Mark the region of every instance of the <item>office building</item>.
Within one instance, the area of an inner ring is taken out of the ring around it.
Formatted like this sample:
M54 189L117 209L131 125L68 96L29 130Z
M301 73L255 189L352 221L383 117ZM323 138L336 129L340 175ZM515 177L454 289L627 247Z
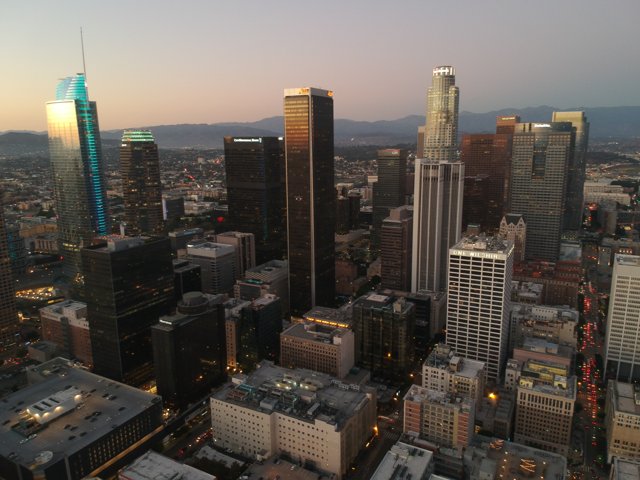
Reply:
M198 292L202 291L202 278L200 265L193 264L184 259L175 259L172 261L174 276L174 293L176 302L182 299L184 294L190 292Z
M586 174L586 155L588 147L589 125L584 111L568 111L566 112L553 112L552 117L552 122L570 122L575 130L575 148L568 167L566 194L567 195L563 225L563 230L578 230L581 228L584 208L583 192Z
M90 369L93 365L91 342L89 326L87 319L87 304L72 300L67 300L40 309L41 333L42 339L55 343L68 358L74 358L82 362Z
M607 463L611 463L614 458L632 461L640 462L640 437L637 433L640 429L640 387L636 384L626 383L610 379L607 386L607 394L605 408L605 424L607 451Z
M577 381L568 366L546 361L528 360L522 364L517 390L516 413L514 440L519 443L567 456L570 448L572 433L572 422L577 392Z
M15 278L25 273L27 269L27 250L25 246L25 240L20 234L20 225L17 223L5 223L5 228L7 240L7 249L11 264L11 270L14 277Z
M512 141L513 133L496 133L494 134L472 134L463 136L460 160L465 166L465 179L463 209L463 230L471 223L479 224L482 231L495 233L508 206ZM497 118L497 129L507 128L509 124L513 127L520 119L516 116Z
M289 368L303 368L327 374L337 378L344 378L353 367L355 362L354 333L349 329L329 327L314 323L295 323L280 334L280 365Z
M388 217L391 209L399 207L405 204L406 198L406 185L407 151L402 149L384 149L377 152L377 182L373 184L373 221L372 242L374 246L379 245L382 225L384 219Z
M255 237L253 233L247 233L235 231L230 231L215 235L213 241L220 244L232 245L235 249L236 257L236 265L235 269L236 275L236 279L242 278L246 270L256 267L256 250Z
M361 449L372 436L376 422L376 392L363 391L359 386L345 384L328 375L302 369L293 370L275 366L269 362L263 361L255 371L248 376L234 377L234 381L213 395L210 401L213 437L216 445L247 456L265 459L276 453L286 456L298 464L311 464L321 471L335 474L339 480L343 477Z
M517 345L521 345L524 338L529 337L541 339L574 348L577 348L577 330L579 318L578 310L565 306L553 306L517 303L513 303L510 315L510 351Z
M130 236L143 234L157 234L162 233L163 226L162 187L160 176L160 171L158 147L151 132L147 130L125 130L122 137L120 151L120 170L122 178L122 184L124 207L125 231Z
M390 289L407 291L411 290L411 278L413 227L413 209L409 206L402 206L390 210L388 218L383 219L380 236L381 280L381 287Z
M226 293L232 292L236 276L236 249L230 245L204 241L194 241L186 245L187 257L188 261L201 267L202 287L202 292L211 294Z
M0 477L9 480L32 479L57 480L61 479L78 480L90 477L95 477L123 466L129 455L149 449L145 442L146 437L163 429L161 397L120 383L107 380L84 369L71 366L67 360L57 358L36 367L29 367L27 374L30 380L28 386L3 398L7 406L0 413Z
M169 232L168 236L170 240L172 252L177 255L182 251L186 251L187 245L188 244L193 241L204 238L204 229L197 227L196 228L177 230Z
M607 378L630 382L640 380L640 339L637 334L640 329L640 256L633 255L615 254L608 313L606 325L605 360Z
M336 198L334 187L334 161L333 92L312 88L298 88L284 90L284 115L287 206L287 234L290 292L290 309L293 314L300 315L317 305L330 306L334 305L335 287L335 230Z
M517 115L498 115L496 118L496 134L507 134L512 135L515 131L515 125L520 122L520 117Z
M447 304L447 326L446 343L460 356L486 363L487 381L495 381L499 379L507 357L512 267L513 269L513 244L498 237L482 237L466 237L449 250L449 284Z
M500 222L498 235L504 239L511 241L514 245L514 262L523 262L525 259L526 235L527 227L523 215L519 214L506 213L502 218Z
M245 300L254 300L266 294L272 294L280 298L282 303L283 315L288 318L289 295L288 266L287 261L277 260L270 261L247 270L244 273L244 278L237 281L234 287L234 294L235 298Z
M181 408L199 400L213 387L223 382L226 376L226 365L225 316L222 295L213 296L196 292L190 292L185 294L178 304L176 314L162 316L157 324L151 327L155 375L158 392L162 397L165 405Z
M402 298L377 294L370 292L356 300L352 305L352 328L355 334L356 361L358 365L370 371L373 377L381 377L390 381L405 382L412 367L413 353L413 333L415 325L415 309L414 305Z
M413 384L404 396L404 433L417 436L430 442L435 443L442 447L453 448L464 448L469 444L474 432L475 402L472 398L429 389Z
M434 479L432 475L434 468L433 452L429 450L398 441L385 455L372 476L369 480L388 480L399 478L421 480L429 480Z
M273 294L266 294L252 301L230 299L224 303L226 323L225 328L227 355L227 365L231 368L243 371L252 371L261 360L275 361L279 359L280 334L282 330L282 301Z
M83 249L82 256L87 295L86 299L95 373L133 385L139 385L151 378L153 371L153 355L150 330L161 315L168 314L175 305L173 288L174 282L169 239L157 237L115 237L109 237L105 243Z
M285 251L286 226L284 217L285 209L285 170L282 139L277 137L224 137L227 198L229 208L228 219L231 227L239 231L253 233L255 240L255 248L256 262L260 264L275 259L282 259Z
M11 260L8 248L3 209L2 204L0 204L0 345L5 348L16 344L16 340L19 333L19 328L18 314L15 301L15 291L14 282L11 270Z
M567 460L565 456L497 438L488 437L481 435L476 435L464 454L464 464L469 480L505 479L514 480L543 479L564 480L568 478Z
M185 215L185 211L184 198L182 195L177 195L168 193L162 195L162 202L163 218L169 225L169 223L179 219Z
M98 122L96 103L89 100L85 74L78 74L61 80L56 89L56 100L46 103L48 129L49 151L52 168L54 194L56 202L57 225L59 252L63 259L63 275L75 286L81 287L81 248L90 246L94 237L109 234L109 225L100 134Z
M353 190L348 193L349 209L349 218L350 230L354 230L359 228L360 224L360 208L362 196L357 190Z
M450 393L471 398L479 405L484 394L485 376L485 363L461 357L446 344L438 344L431 352L422 366L422 387L432 390Z
M447 286L447 263L448 249L458 242L461 236L464 177L464 164L436 161L415 159L415 177L413 223L412 284L412 291L426 290L431 291L444 291Z
M571 123L564 122L552 123L521 123L516 125L513 140L511 173L510 210L523 215L527 226L527 233L525 255L527 259L550 261L554 262L558 260L567 196L567 176L574 149L575 135Z
M450 66L438 66L433 69L432 84L427 93L426 123L424 135L424 153L423 158L439 162L452 162L456 159L459 99L459 88L455 86L455 69Z

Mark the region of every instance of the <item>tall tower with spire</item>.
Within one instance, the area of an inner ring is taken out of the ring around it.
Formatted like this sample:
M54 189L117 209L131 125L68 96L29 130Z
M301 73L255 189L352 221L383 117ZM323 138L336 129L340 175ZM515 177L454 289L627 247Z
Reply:
M63 258L63 273L68 280L76 285L82 283L80 249L90 245L93 238L109 233L109 221L105 189L104 172L96 103L89 100L85 76L82 72L61 80L56 89L56 100L46 103L50 160L52 168L54 191L58 221L58 236L59 250Z

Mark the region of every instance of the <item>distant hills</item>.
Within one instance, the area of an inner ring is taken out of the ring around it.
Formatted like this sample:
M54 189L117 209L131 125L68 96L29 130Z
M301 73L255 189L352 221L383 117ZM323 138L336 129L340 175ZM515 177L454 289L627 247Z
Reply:
M459 129L461 133L480 133L493 132L495 128L495 116L517 114L524 121L550 122L552 111L569 110L585 110L591 126L590 136L592 139L609 137L626 138L640 136L640 106L632 107L560 108L549 106L539 106L520 109L505 109L483 113L461 112ZM275 116L254 122L235 123L162 125L139 127L151 129L158 143L161 148L185 148L189 147L212 148L223 148L223 136L281 136L283 132L283 116ZM417 127L425 122L424 116L411 115L397 120L384 120L371 122L342 119L335 119L335 145L381 145L412 144L416 142ZM45 152L47 148L46 135L26 132L10 132L0 135L0 154L10 155ZM123 130L102 131L102 138L105 146L116 145Z

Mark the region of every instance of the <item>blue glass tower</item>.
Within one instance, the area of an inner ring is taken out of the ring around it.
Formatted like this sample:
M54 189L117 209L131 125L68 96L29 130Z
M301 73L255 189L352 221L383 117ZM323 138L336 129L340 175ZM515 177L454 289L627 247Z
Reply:
M52 167L58 224L59 251L63 257L63 274L72 282L77 285L82 283L80 249L91 244L93 237L109 234L108 217L100 136L98 122L96 104L89 100L84 73L62 79L56 90L56 100L46 103L50 158Z

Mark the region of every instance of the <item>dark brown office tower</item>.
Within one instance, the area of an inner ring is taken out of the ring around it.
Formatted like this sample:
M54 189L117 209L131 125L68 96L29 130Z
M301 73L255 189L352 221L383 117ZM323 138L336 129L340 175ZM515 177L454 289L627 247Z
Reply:
M135 386L141 385L153 376L153 354L151 340L151 326L157 323L160 316L168 314L175 307L174 290L174 279L169 238L163 237L109 237L106 243L82 249L82 262L86 289L87 319L89 324L95 373Z
M16 337L19 332L19 325L17 311L15 301L15 292L11 267L11 261L9 253L2 205L0 203L0 350L8 347L16 343Z
M255 238L256 263L261 264L274 259L282 259L285 251L285 221L282 214L285 201L284 166L281 138L275 137L230 137L224 137L226 184L227 182L228 217L231 228L241 232L252 233Z
M122 177L126 231L128 235L151 234L161 233L163 228L163 210L158 148L150 131L144 130L130 130L123 133L120 151L120 166Z
M496 131L505 133L464 135L462 142L461 160L465 165L465 177L463 211L463 231L471 223L478 223L483 232L494 232L498 230L503 215L508 210L511 152L512 148L513 130L519 117L515 116L498 116L497 120Z
M349 232L350 228L350 209L349 198L340 195L337 199L337 206L336 229L336 233L341 234L345 234Z
M389 216L390 209L398 207L405 204L406 198L406 185L407 151L400 149L385 149L377 151L377 172L378 178L377 182L373 184L373 221L372 244L375 246L379 245L380 239L380 232L383 220Z
M334 184L334 157L333 92L313 88L295 88L284 90L285 153L287 178L287 224L290 297L290 307L292 315L301 315L315 306L333 306L335 299L335 237L336 196Z
M401 206L390 211L389 217L383 221L381 229L380 255L381 259L381 287L389 289L407 291L411 290L411 278L413 223L413 209L409 206Z
M349 217L350 229L354 230L358 228L360 221L359 222L360 210L361 194L356 191L352 191L348 193L349 205Z

